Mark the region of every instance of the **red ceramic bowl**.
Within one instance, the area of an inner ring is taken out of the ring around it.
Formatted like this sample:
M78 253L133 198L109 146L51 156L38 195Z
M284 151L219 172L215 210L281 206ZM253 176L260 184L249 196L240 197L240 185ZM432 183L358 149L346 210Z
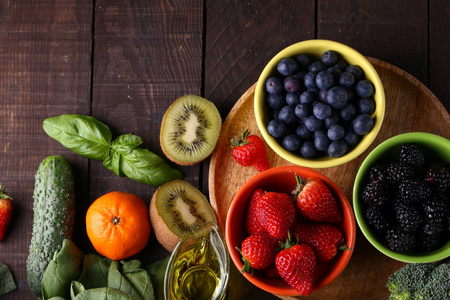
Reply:
M351 249L354 249L355 239L355 220L351 206L348 200L335 183L322 174L316 171L305 167L297 166L284 166L269 169L254 176L249 181L245 183L235 196L230 206L227 217L225 234L228 250L233 262L239 271L244 266L240 255L236 248L240 248L242 242L247 236L244 225L246 212L249 201L254 190L261 188L268 191L283 192L289 194L296 185L295 174L297 174L303 178L312 177L317 177L324 181L338 200L343 213L344 219L342 222L335 224L344 233L346 245ZM313 292L318 290L326 286L334 280L344 269L349 261L353 251L347 250L345 251L339 251L335 258L331 261L326 263L318 263L315 274ZM255 271L254 275L251 277L249 273L243 273L244 277L259 288L276 295L291 296L300 295L296 290L292 288L280 278L268 278L261 272Z

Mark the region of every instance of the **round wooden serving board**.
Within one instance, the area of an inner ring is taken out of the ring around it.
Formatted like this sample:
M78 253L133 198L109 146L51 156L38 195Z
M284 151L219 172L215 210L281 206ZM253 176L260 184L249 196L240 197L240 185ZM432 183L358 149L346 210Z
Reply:
M372 58L368 58L378 72L385 90L386 100L386 109L384 122L378 135L373 143L361 156L346 164L335 167L316 170L327 176L339 186L351 203L353 183L359 167L366 156L380 143L391 137L402 133L418 131L432 133L450 139L450 116L437 98L422 84L416 79L400 69L382 61ZM211 204L218 218L219 225L224 231L228 209L235 194L246 181L258 172L252 167L242 167L233 160L230 141L234 136L239 135L243 127L250 129L251 133L261 136L254 117L253 99L256 83L245 92L232 109L223 124L222 128L221 137L211 158L209 177L209 193ZM369 243L357 227L356 245L351 260L342 274L333 282L323 289L303 298L312 299L387 299L389 293L385 286L389 275L405 264L384 256ZM291 164L278 156L266 145L266 150L271 167ZM279 297L285 299L294 299L291 297ZM242 275L241 280L247 280Z

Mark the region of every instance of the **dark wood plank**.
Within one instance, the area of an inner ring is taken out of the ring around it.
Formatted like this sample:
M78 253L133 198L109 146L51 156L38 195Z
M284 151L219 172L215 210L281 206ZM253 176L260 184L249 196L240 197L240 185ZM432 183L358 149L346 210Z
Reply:
M450 17L449 2L445 0L434 0L429 2L429 85L430 89L444 105L448 112L450 112L450 87L448 80L450 77L450 57L444 53L449 53L450 47L450 33L448 29L450 26Z
M427 0L413 1L406 0L394 1L387 0L375 1L362 0L348 1L318 0L317 37L341 42L354 48L364 55L383 60L406 71L423 83L427 84L427 73L428 69L427 60L427 45L428 37L427 33L428 27Z
M167 160L163 154L159 144L159 136L160 126L164 113L171 103L184 94L200 94L202 65L203 2L198 0L194 1L168 1L155 3L144 1L117 1L96 1L95 24L93 94L92 115L108 125L113 132L113 138L130 132L141 137L144 141L143 147L166 159L168 163L182 172L186 180L199 188L199 176L200 164L189 167L181 167ZM91 185L89 201L93 201L98 197L113 190L119 190L136 194L148 204L157 187L152 187L124 178L120 178L102 166L100 162L96 162L90 173ZM137 258L147 263L164 257L169 254L152 238L147 247Z
M68 0L62 1L1 1L0 8L0 96L2 107L0 111L0 136L2 140L2 150L0 154L1 177L0 182L14 199L14 213L6 238L0 244L0 260L10 267L19 289L12 293L2 297L6 299L36 299L29 290L26 275L26 263L33 222L33 204L34 176L40 162L48 155L61 154L68 158L73 167L76 178L76 189L79 199L85 199L88 182L84 174L88 173L88 162L60 145L46 135L42 128L42 122L46 117L67 113L90 114L90 78L91 66L90 62L91 42L92 8L91 1ZM76 229L75 236L81 235Z

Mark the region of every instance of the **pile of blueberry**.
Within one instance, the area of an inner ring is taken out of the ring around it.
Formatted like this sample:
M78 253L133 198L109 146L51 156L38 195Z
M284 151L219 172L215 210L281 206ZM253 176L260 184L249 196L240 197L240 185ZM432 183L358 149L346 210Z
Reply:
M350 65L334 51L328 50L323 53L320 60L314 60L312 56L301 54L294 57L283 58L277 65L276 70L266 81L266 94L265 101L269 108L270 121L267 126L268 133L278 140L285 149L296 154L300 154L306 158L313 158L325 155L337 158L342 156L358 144L362 136L366 135L373 128L374 122L372 115L375 110L375 103L373 96L375 89L373 84L365 78L363 70L357 65Z

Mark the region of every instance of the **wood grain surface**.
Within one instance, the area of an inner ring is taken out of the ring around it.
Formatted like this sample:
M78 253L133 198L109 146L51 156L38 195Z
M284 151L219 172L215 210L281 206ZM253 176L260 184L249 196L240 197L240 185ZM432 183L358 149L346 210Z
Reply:
M361 156L346 164L332 168L316 169L337 183L351 203L353 183L360 164L372 149L390 137L407 132L419 131L433 133L450 139L450 117L436 97L423 85L416 79L402 70L380 60L368 58L379 74L385 90L386 98L386 112L384 122L380 131L373 143ZM221 137L216 149L211 159L209 178L210 198L211 203L218 217L219 226L224 230L226 218L229 206L235 194L246 181L258 172L252 167L243 167L236 163L231 154L230 139L241 132L242 128L249 128L253 134L261 136L254 117L253 102L255 83L242 96L230 112L223 125ZM389 258L385 256L369 244L358 228L354 253L347 267L341 275L327 287L310 295L306 299L342 299L384 299L390 294L385 287L388 276L405 264ZM280 166L291 164L275 154L270 148L266 146L267 155L271 166ZM290 297L279 297L285 299Z

